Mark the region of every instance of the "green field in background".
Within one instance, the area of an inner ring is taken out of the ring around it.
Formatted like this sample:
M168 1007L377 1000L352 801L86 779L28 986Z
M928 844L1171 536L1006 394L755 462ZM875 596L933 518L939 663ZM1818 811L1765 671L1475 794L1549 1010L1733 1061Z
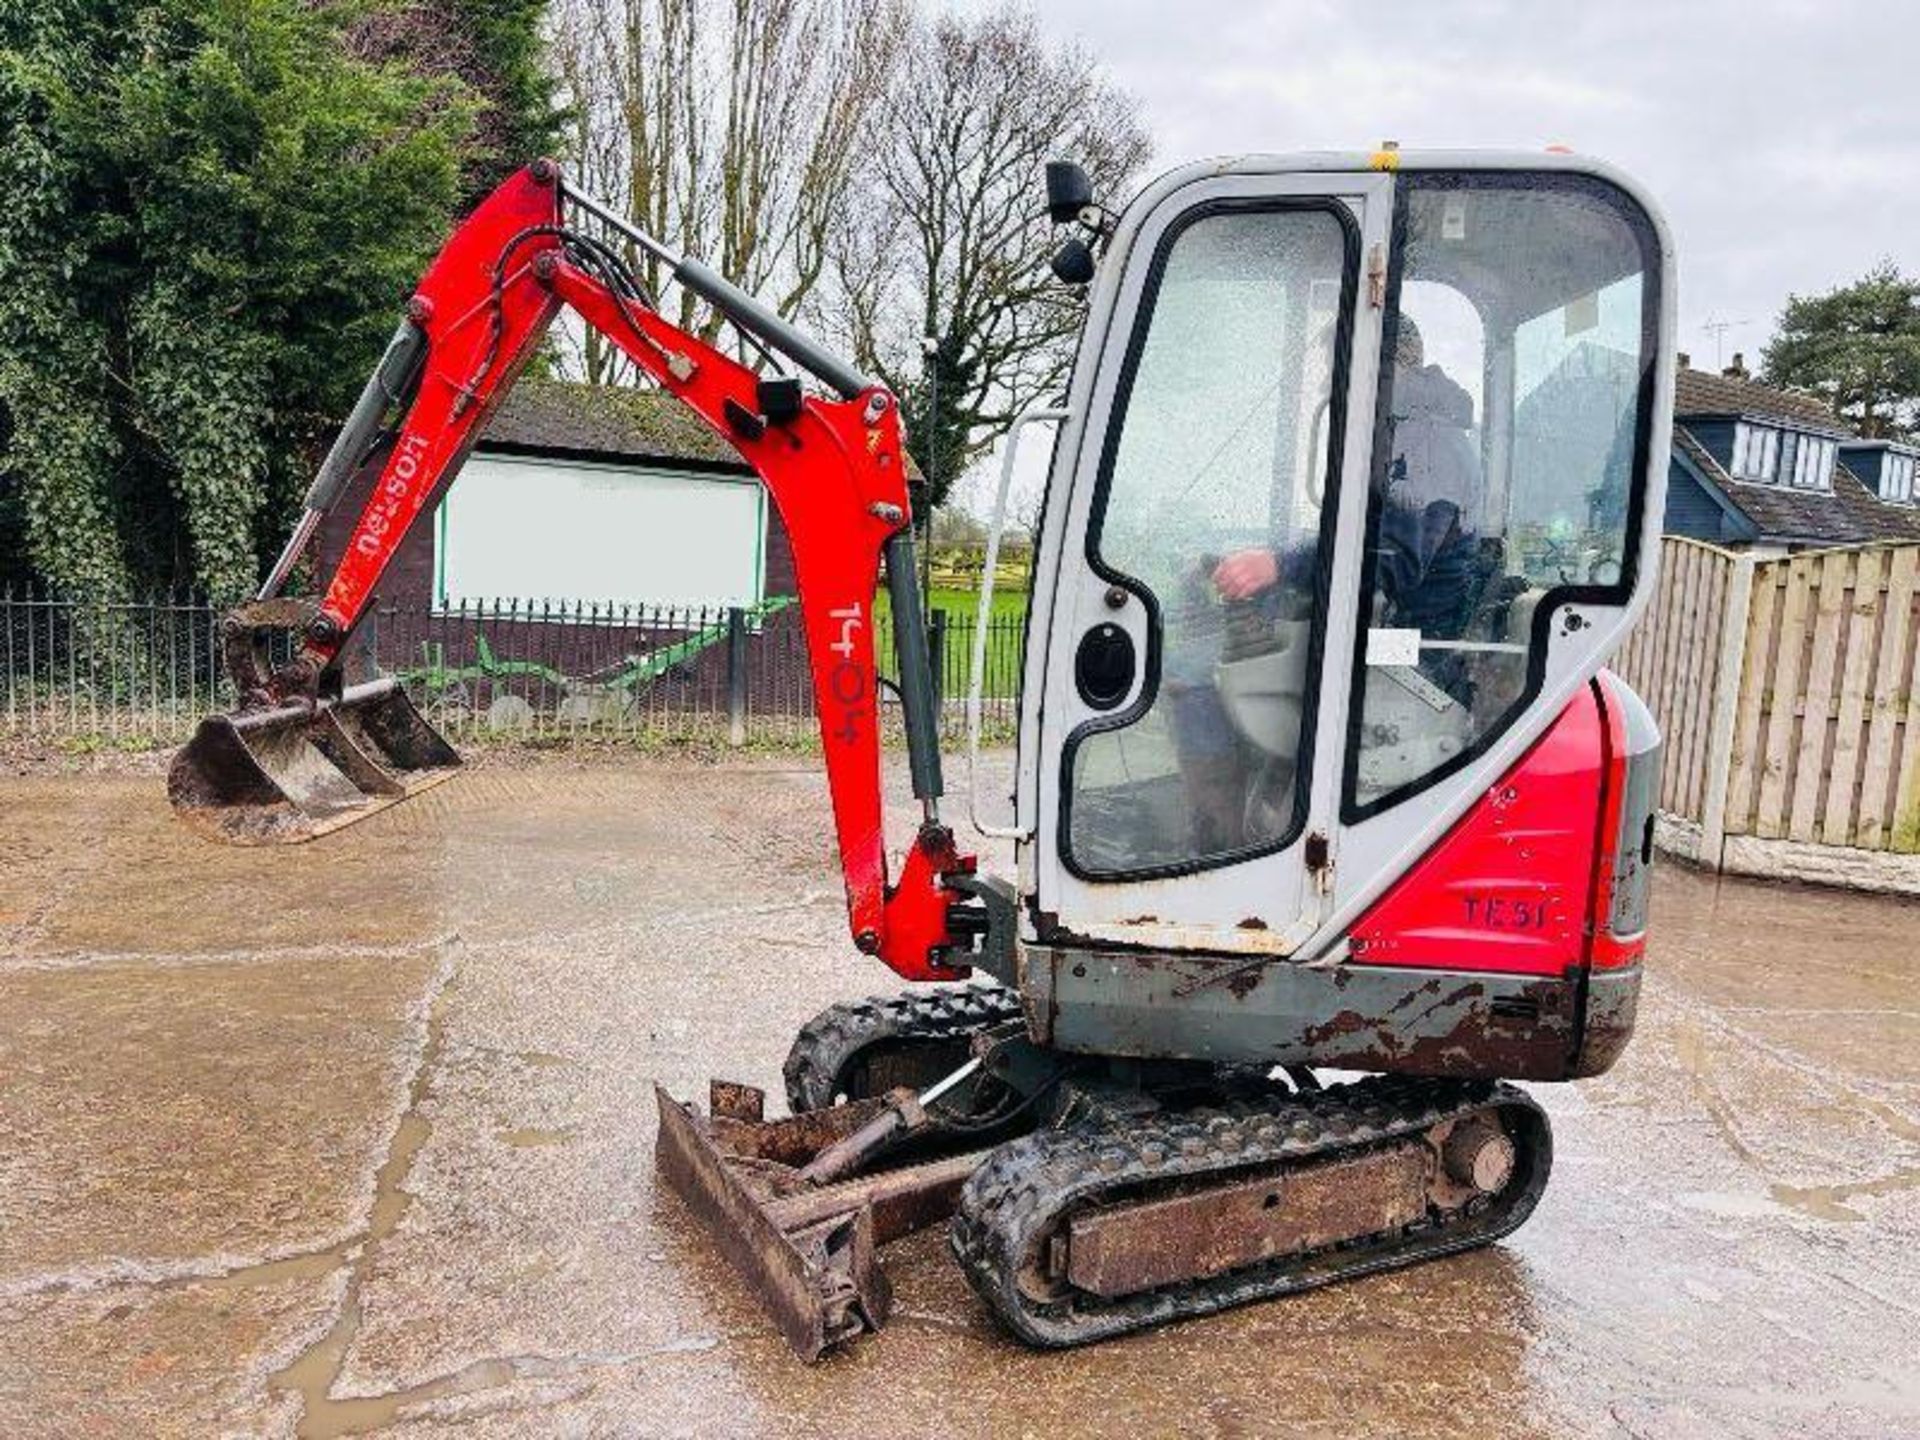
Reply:
M932 606L970 624L977 614L978 596L976 591L936 587L930 593ZM1027 604L1025 583L1014 589L997 587L993 599L992 615L996 621L1018 622L1025 616ZM890 599L883 586L876 596L875 613L881 616L890 615Z

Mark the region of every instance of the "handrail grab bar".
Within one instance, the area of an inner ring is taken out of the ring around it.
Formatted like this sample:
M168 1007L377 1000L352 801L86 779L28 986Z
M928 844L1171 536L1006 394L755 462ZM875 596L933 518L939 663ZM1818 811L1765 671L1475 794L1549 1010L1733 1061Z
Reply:
M1030 424L1063 421L1071 414L1066 408L1047 407L1028 410L1014 419L1006 435L998 486L989 531L977 611L966 705L967 731L968 811L971 822L981 836L1025 840L1029 833L1019 825L993 825L982 822L979 791L979 760L982 698L987 647L997 562L1013 472L1023 430Z

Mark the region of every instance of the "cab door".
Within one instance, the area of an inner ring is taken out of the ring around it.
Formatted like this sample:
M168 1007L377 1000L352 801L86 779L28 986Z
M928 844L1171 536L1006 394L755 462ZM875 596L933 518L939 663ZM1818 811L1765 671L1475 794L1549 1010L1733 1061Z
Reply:
M1339 747L1325 738L1344 726L1345 687L1323 682L1325 655L1352 653L1356 616L1329 597L1358 591L1358 545L1337 543L1364 525L1365 470L1378 351L1378 310L1392 177L1378 172L1222 173L1218 169L1173 176L1132 208L1103 261L1050 483L1040 543L1024 705L1021 810L1032 827L1022 866L1038 913L1053 933L1173 949L1284 952L1314 930L1324 908L1324 854L1338 796Z
M1328 662L1328 683L1348 690L1337 822L1329 829L1331 907L1307 952L1327 951L1475 805L1510 806L1518 796L1502 778L1555 723L1622 642L1652 593L1668 462L1674 365L1672 251L1655 209L1625 178L1580 157L1493 156L1405 164L1396 178L1394 244L1383 289L1383 343L1358 590L1350 604L1366 628ZM1576 936L1585 923L1593 816L1574 808L1510 831L1511 857L1431 897L1428 922L1458 963L1521 969L1534 932L1555 928Z

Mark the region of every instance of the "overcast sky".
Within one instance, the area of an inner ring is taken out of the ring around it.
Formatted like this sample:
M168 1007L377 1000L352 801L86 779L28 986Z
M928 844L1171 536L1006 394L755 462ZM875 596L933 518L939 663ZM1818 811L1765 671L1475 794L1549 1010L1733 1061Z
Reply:
M1455 0L1256 0L1036 0L1043 25L1056 37L1077 40L1142 101L1157 145L1156 170L1190 159L1249 150L1364 148L1391 137L1407 148L1461 146L1533 149L1556 143L1608 159L1642 179L1662 205L1676 236L1680 269L1680 348L1710 367L1717 351L1709 320L1747 322L1725 332L1724 349L1756 359L1789 292L1815 292L1858 276L1885 256L1920 269L1920 4L1912 0L1705 0L1594 0L1580 4Z

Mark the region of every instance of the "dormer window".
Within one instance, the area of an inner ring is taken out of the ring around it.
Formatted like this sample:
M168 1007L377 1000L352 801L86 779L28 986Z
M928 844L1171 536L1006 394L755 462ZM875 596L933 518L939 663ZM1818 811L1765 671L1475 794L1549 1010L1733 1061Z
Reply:
M1761 483L1772 483L1777 477L1781 432L1775 428L1743 422L1736 426L1732 471L1736 478Z
M1733 477L1750 483L1767 484L1783 483L1799 489L1823 491L1830 490L1838 442L1809 433L1741 420L1735 428L1732 470Z
M1810 435L1789 433L1790 467L1789 472L1791 485L1797 489L1826 491L1830 489L1837 446L1835 441Z
M1879 492L1882 499L1893 503L1912 504L1914 500L1914 490L1916 459L1914 455L1889 451L1882 462Z

